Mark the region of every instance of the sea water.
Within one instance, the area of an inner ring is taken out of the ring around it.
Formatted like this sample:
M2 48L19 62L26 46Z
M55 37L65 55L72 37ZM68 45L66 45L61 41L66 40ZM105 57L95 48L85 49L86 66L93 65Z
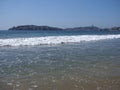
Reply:
M120 88L120 32L118 31L86 31L88 32L80 31L71 31L67 30L69 31L0 31L0 90L119 90Z

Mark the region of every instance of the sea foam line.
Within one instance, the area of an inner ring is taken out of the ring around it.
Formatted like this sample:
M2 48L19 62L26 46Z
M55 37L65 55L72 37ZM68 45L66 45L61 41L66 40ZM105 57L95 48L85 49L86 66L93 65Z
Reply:
M111 39L115 39L120 38L120 34L116 35L84 35L70 36L54 36L40 37L26 38L16 38L4 39L0 39L0 46L24 46L29 45L27 46L32 45L39 45L54 44L69 43L79 42L84 41L95 41L100 40Z

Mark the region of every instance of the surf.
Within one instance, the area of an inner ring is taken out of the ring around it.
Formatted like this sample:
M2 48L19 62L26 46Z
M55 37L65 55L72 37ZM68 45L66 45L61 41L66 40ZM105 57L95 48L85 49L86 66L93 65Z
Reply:
M38 37L23 38L12 38L4 39L0 39L0 46L27 46L42 45L46 45L57 44L72 43L77 43L77 42L79 43L85 41L85 42L92 41L104 40L109 39L116 39L120 38L120 34L116 35L81 35L67 36L52 36Z

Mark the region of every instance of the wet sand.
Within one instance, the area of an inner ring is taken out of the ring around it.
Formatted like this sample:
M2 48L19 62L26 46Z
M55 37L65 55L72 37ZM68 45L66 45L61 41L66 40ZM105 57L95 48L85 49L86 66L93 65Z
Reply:
M119 90L120 88L120 77L99 78L98 77L96 78L93 77L89 78L75 77L62 77L62 76L58 78L52 76L41 78L40 78L36 76L36 77L27 78L19 79L13 79L3 83L4 82L0 82L0 86L1 90Z

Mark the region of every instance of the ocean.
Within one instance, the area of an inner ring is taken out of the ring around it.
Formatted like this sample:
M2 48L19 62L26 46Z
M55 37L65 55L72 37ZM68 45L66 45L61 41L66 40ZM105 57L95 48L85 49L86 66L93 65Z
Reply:
M1 30L0 33L0 90L120 90L120 31L86 31L64 30L58 31L60 30L54 31L56 30L48 31L29 31L31 30L23 31L13 31Z

